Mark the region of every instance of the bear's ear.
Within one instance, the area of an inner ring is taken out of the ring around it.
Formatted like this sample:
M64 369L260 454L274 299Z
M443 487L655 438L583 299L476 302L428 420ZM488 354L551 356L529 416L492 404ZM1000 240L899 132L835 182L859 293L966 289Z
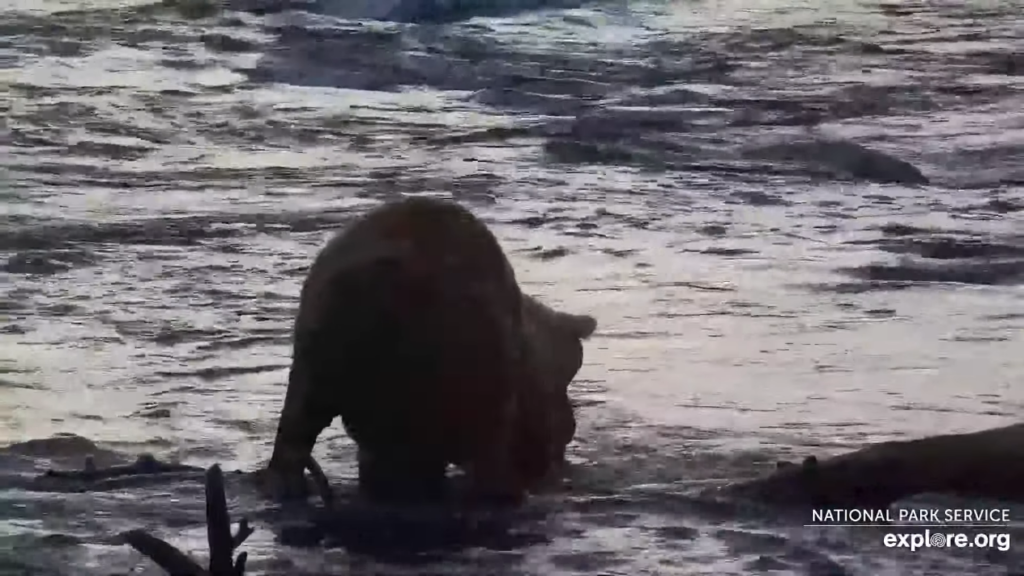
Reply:
M575 336L581 340L589 338L596 330L597 322L595 317L588 315L580 315L568 313L561 313L560 315L562 320L570 329Z

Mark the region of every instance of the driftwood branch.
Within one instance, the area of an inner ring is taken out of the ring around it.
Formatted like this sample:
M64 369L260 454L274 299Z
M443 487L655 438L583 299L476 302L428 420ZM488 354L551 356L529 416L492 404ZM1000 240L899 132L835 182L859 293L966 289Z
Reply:
M210 553L209 570L211 574L222 574L226 576L233 572L233 554L234 548L230 525L230 517L227 508L224 481L219 467L215 465L207 470L205 492L208 542Z
M248 520L243 518L239 521L239 525L238 529L232 538L232 550L236 549L250 536L254 533L255 529L248 524Z
M206 472L206 508L208 539L210 551L209 569L205 569L183 552L165 541L140 530L127 531L121 535L124 542L152 560L171 576L243 576L248 555L244 551L233 561L234 552L254 531L244 519L239 522L239 528L233 536L230 529L230 516L227 510L223 473L218 465L212 465Z
M1024 423L972 433L934 436L914 440L879 443L853 452L822 460L810 456L801 464L781 463L776 471L766 477L734 485L726 490L728 494L784 506L811 507L884 508L899 500L923 493L948 494L964 497L1024 502Z
M137 529L123 533L121 536L125 543L150 559L166 571L170 576L208 576L208 572L201 567L197 562L172 545L161 539L151 535L142 530Z

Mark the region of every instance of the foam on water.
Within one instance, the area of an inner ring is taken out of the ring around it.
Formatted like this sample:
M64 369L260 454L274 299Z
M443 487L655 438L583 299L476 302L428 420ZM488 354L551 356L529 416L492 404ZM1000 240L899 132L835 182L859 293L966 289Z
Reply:
M1020 566L1017 554L937 551L911 554L885 549L876 530L805 529L800 520L695 498L695 489L763 472L779 457L831 454L878 440L987 428L1018 420L1024 394L1012 385L1024 372L1020 354L1024 266L1019 10L1010 3L778 3L739 0L728 2L669 2L550 11L439 26L345 21L331 15L226 13L195 22L163 9L65 11L67 4L32 3L37 14L7 12L0 24L4 130L0 136L0 417L0 444L80 434L0 451L0 534L18 554L0 557L0 569L60 574L156 573L151 564L108 538L142 524L190 550L202 550L202 486L195 478L78 494L32 491L31 477L48 466L78 468L89 451L101 462L124 463L143 450L198 466L251 470L267 458L286 379L290 328L305 267L331 232L370 205L401 194L433 193L463 201L495 226L528 292L601 321L573 391L581 419L570 495L541 499L520 519L522 532L548 542L434 555L411 566L342 548L300 550L276 544L280 520L242 481L229 482L232 511L250 515L259 531L247 545L254 573L745 574L1004 574ZM326 432L315 451L337 486L352 487L353 447L337 425Z

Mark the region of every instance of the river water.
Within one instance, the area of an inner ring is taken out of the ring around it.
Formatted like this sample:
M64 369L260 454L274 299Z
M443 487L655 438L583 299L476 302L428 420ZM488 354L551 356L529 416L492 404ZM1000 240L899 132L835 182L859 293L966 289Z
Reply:
M691 496L696 488L764 473L779 459L838 453L875 441L972 430L1016 422L1024 409L1024 291L1024 19L1021 1L918 2L737 0L617 2L436 25L349 21L302 12L257 15L230 11L197 21L171 10L102 1L15 0L0 11L0 447L0 552L0 574L158 574L150 562L109 537L141 525L201 557L205 552L201 485L197 479L79 494L25 490L30 477L49 467L80 468L89 452L101 466L151 452L161 459L251 471L269 456L289 363L289 333L305 268L330 233L366 207L406 193L456 198L494 225L526 290L570 311L596 315L600 323L573 391L580 419L570 494L537 499L523 525L543 542L495 550L486 546L402 562L337 547L302 549L279 546L251 489L230 484L231 508L253 515L257 532L244 546L255 574L1011 574L1023 569L1019 554L987 550L902 551L884 548L878 529L805 528L800 520L718 507ZM337 424L322 436L315 452L336 486L352 485L353 448Z

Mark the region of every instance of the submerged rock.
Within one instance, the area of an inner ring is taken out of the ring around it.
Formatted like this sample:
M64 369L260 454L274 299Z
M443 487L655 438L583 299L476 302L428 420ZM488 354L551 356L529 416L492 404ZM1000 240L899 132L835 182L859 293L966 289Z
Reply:
M839 140L810 140L806 141L782 143L749 149L743 154L750 158L802 163L835 171L852 178L882 183L892 183L910 185L923 185L929 183L929 179L914 165L887 154L852 142Z
M362 20L379 20L408 23L433 23L454 22L480 16L494 16L512 14L525 11L549 8L575 8L583 4L580 0L281 0L229 0L229 9L261 13L281 12L288 10L302 10L334 17Z

